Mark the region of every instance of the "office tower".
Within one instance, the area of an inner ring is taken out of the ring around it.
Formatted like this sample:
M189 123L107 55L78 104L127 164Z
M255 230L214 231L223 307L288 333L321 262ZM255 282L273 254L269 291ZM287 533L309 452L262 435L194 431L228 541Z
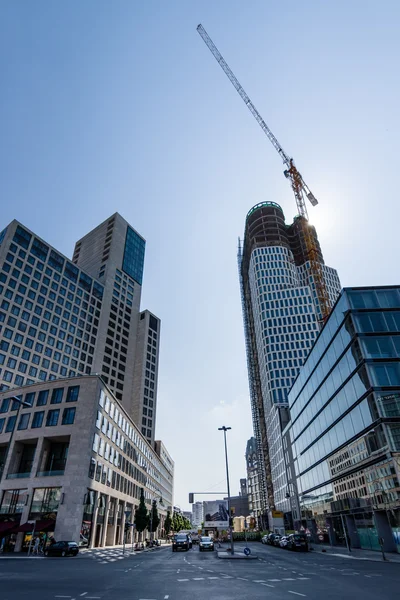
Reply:
M347 535L350 547L380 550L379 538L383 539L384 551L396 551L400 518L400 286L345 288L330 315L318 339L311 350L289 394L289 403L291 420L285 431L289 436L293 450L294 468L301 517L296 524L298 529L308 529L315 543L344 544Z
M192 506L192 517L191 521L194 528L195 527L200 528L202 525L203 520L204 522L204 511L203 502L195 502Z
M141 289L144 263L145 241L117 212L76 243L72 262L17 221L13 221L0 235L0 321L4 338L0 344L0 362L3 366L1 389L62 377L82 374L99 373L150 442L154 442L160 320L146 311L140 312Z
M288 405L288 392L320 329L321 311L310 269L304 232L305 227L309 227L318 259L321 265L327 292L332 305L340 290L340 284L336 271L325 265L315 229L302 217L297 217L291 225L286 225L283 212L279 205L271 202L265 202L252 207L246 218L243 246L239 245L239 266L254 433L257 442L261 500L264 511L280 511L289 513L286 470L282 446L282 431L289 420Z

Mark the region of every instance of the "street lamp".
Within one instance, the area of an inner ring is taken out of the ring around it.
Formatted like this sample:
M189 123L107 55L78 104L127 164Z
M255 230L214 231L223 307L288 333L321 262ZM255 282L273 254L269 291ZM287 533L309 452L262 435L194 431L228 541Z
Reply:
M153 514L153 501L156 495L158 494L154 493L152 496L152 499L150 511L150 542L152 538L152 532ZM162 497L159 497L159 504L163 506L163 502Z
M230 492L229 473L228 462L227 445L226 436L226 432L232 428L230 427L223 426L217 429L224 432L225 459L226 465L227 488L228 496L228 518L231 546L231 553L233 557L234 551L233 532L231 522L231 513Z
M9 399L18 403L18 407L17 412L11 433L9 441L7 445L6 451L5 453L4 460L0 475L0 479L2 479L9 452L10 450L14 434L16 428L21 407L27 407L31 408L32 406L30 403L22 401L19 397L14 396Z

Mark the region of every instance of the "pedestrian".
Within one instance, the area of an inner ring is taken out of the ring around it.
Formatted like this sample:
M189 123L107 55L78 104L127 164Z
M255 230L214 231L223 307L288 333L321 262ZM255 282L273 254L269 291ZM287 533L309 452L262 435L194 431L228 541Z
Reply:
M36 537L34 543L34 545L33 554L38 555L39 553L40 538L38 537Z

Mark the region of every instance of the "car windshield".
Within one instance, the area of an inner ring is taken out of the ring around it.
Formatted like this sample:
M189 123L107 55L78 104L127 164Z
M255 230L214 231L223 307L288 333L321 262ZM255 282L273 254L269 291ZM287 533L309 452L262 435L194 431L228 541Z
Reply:
M177 537L176 535L176 540L179 541L185 541L187 540L187 536L185 535L178 535Z
M305 536L300 534L298 534L293 536L296 541L303 541L305 540Z
M212 541L210 537L202 537L201 540L203 542L210 542Z

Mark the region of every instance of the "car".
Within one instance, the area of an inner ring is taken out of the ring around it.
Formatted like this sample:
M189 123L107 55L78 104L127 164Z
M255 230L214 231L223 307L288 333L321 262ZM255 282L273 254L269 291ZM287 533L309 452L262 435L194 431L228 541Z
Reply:
M208 536L202 536L199 541L199 551L201 552L207 550L209 550L213 551L214 549L214 542L212 538Z
M274 545L274 541L275 537L277 534L273 533L269 533L267 537L266 544L270 545Z
M63 557L70 556L76 556L79 552L79 547L77 543L73 541L60 541L56 542L45 550L45 555L49 557L54 556L59 556Z
M306 535L301 533L302 534L292 534L288 536L288 539L287 548L293 550L297 550L308 551L308 541Z
M267 544L268 543L267 539L268 541L268 535L264 535L261 540L262 545L263 544Z
M273 544L274 546L278 546L279 548L279 543L282 536L279 534L275 534L275 536L273 540Z
M282 548L287 548L288 540L288 536L282 536L279 541L279 546Z
M189 550L190 546L189 537L187 534L178 534L174 536L172 544L172 551L174 552L180 550Z

